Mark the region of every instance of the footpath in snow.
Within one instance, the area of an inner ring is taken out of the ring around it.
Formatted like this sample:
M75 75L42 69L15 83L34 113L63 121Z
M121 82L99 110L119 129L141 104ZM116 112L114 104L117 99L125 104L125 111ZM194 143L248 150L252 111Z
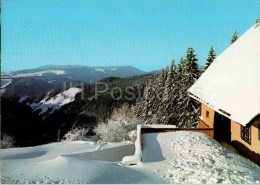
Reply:
M122 165L120 161L125 156L134 154L134 144L126 142L122 143L106 143L101 146L98 143L86 141L64 142L50 144L34 147L23 148L3 149L1 152L1 158L2 166L1 177L2 183L78 183L150 183L148 184L157 183L189 183L207 183L211 184L220 183L231 183L235 184L248 183L259 183L260 177L260 168L249 160L228 151L206 135L199 133L179 131L181 132L144 134L142 137L143 147L142 163L138 165L128 166Z

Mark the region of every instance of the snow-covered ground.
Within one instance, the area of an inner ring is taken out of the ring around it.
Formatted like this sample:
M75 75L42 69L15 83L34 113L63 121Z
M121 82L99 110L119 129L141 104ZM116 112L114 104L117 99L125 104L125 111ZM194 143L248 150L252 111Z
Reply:
M41 115L49 110L51 115L55 110L58 110L64 105L74 101L75 99L75 95L80 92L82 91L82 89L73 87L63 92L58 94L54 97L48 100L50 92L49 91L43 100L42 100L38 103L33 103L30 105L32 109L36 110L40 110L42 111L38 114Z
M112 71L119 69L117 68L97 68L94 70L99 71L105 73L107 73L105 72L109 70Z
M143 135L143 152L142 163L138 165L128 166L123 166L119 161L126 155L132 155L134 152L134 144L125 142L123 143L107 143L101 147L97 143L87 141L65 142L56 143L34 147L22 148L4 149L1 151L2 173L2 183L150 183L211 183L259 183L260 177L260 168L250 161L242 157L228 151L206 135L200 133L188 132L172 132L170 133L152 133Z
M233 184L248 183L259 183L260 177L260 168L249 160L231 152L221 146L214 140L204 134L192 132L187 132L179 131L181 132L149 134L145 135L144 140L145 146L143 152L144 152L143 163L156 161L155 163L149 164L153 168L156 175L168 181L170 183L186 183L184 184L197 183L201 184L206 183L214 184L217 183ZM154 155L154 153L158 153L158 155ZM159 155L160 151L162 155Z
M59 75L65 74L65 71L61 70L48 70L44 71L41 71L33 73L28 73L16 74L12 74L10 75L14 78L27 77L38 76L42 76L44 74L50 73L54 74Z

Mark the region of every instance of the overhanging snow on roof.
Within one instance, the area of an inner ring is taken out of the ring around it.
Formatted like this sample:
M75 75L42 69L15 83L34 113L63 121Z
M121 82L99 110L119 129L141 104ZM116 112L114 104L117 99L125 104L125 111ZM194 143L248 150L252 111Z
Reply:
M205 72L201 76L188 91L189 95L200 102L205 104L214 110L245 126L253 119L260 114L260 25L254 25L234 43L230 46L221 54L220 54Z

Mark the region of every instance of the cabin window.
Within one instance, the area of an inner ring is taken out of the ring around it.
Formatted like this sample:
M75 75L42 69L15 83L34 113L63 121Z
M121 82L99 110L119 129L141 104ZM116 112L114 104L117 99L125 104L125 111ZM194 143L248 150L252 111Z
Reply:
M209 118L209 111L206 111L206 117Z
M241 124L241 138L248 143L251 144L251 127L246 126L242 126Z

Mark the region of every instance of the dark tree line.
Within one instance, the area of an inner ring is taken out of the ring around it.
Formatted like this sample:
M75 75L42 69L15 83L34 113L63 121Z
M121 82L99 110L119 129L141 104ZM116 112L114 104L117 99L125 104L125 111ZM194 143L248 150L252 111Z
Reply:
M171 65L162 70L156 75L154 79L149 81L144 89L143 98L137 102L134 108L137 117L141 119L146 124L171 124L175 125L179 127L190 127L197 126L198 122L199 113L200 107L198 102L188 96L187 91L194 83L198 79L202 72L199 70L198 59L196 54L193 48L189 47L186 52L186 56L181 58L177 67L173 59ZM211 63L212 63L216 56L213 46L210 49L205 68L205 71Z

